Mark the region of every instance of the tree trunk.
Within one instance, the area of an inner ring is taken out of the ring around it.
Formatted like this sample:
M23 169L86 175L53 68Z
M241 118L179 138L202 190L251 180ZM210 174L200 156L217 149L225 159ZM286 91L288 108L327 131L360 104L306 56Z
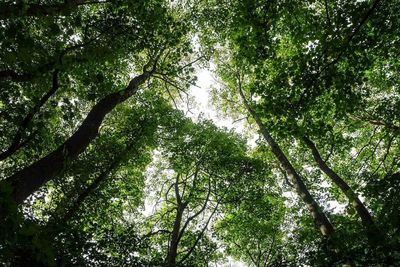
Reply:
M125 90L110 94L102 99L93 107L76 132L60 146L57 149L38 161L23 169L6 179L6 183L10 184L12 189L12 198L17 204L21 204L25 199L37 190L43 185L59 174L66 165L68 161L74 160L79 154L83 152L92 140L97 136L99 128L106 115L112 111L116 105L123 102L135 93L140 85L144 83L152 74L155 70L154 68L152 71L144 73L132 79ZM0 214L0 218L5 215Z
M312 154L319 167L327 176L331 178L332 182L335 183L348 198L351 204L357 212L362 221L365 226L370 226L374 224L372 217L367 209L355 193L345 181L335 172L331 169L321 157L318 150L315 145L307 136L303 136L303 141L309 148L312 152Z
M178 250L179 237L182 220L183 213L186 207L185 203L182 203L177 206L177 210L174 223L173 230L172 232L166 260L166 266L171 267L176 266L177 248Z
M297 192L300 197L305 203L307 208L310 212L317 226L321 232L325 236L330 236L334 233L334 229L332 225L326 216L311 195L308 190L301 178L285 155L278 144L273 138L270 134L268 130L262 122L258 115L254 112L248 103L241 89L241 84L238 91L241 97L246 108L256 122L259 128L261 133L267 142L270 146L273 153L280 163L290 179L294 186Z

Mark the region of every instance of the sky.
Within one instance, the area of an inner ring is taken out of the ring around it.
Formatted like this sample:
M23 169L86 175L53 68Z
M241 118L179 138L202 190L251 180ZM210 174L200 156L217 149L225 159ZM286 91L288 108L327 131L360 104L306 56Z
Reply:
M196 86L191 86L188 93L194 100L194 105L190 108L190 112L186 113L189 117L196 121L201 116L202 118L211 119L217 126L221 127L225 127L229 129L233 129L236 133L243 133L244 128L244 124L242 121L236 122L232 119L224 117L218 112L211 102L210 97L212 87L219 86L217 81L214 77L212 72L213 66L211 65L210 69L202 68L198 68L196 72L197 79L198 78ZM184 112L187 112L186 104L179 106Z

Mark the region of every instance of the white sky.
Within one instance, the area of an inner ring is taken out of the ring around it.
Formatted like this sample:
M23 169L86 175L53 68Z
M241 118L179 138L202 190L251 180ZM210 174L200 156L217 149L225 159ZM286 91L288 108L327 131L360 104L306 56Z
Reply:
M231 118L226 118L221 115L215 108L212 104L210 100L211 90L212 86L218 86L218 82L214 79L212 71L213 67L211 63L211 69L204 68L198 69L197 68L196 75L198 79L196 85L198 86L191 86L188 93L195 101L194 105L190 107L190 112L187 113L187 116L191 118L195 121L197 121L199 117L212 120L216 126L221 127L225 127L229 129L232 129L239 134L243 134L244 130L244 125L243 121L234 122ZM186 102L183 104L178 107L185 112L187 112Z

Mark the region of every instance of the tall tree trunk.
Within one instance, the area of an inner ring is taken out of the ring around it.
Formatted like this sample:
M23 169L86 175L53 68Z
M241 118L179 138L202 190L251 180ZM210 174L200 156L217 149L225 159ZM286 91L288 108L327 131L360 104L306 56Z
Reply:
M40 188L44 184L52 179L62 171L68 161L74 160L79 154L83 152L92 140L97 136L99 128L106 115L112 111L118 104L123 102L137 92L139 86L145 82L152 74L156 70L153 67L153 70L144 72L144 73L132 79L125 90L113 93L108 95L102 99L93 107L76 132L54 151L27 167L23 169L6 179L6 183L12 186L12 198L17 204L21 204L26 198ZM0 214L0 218L5 215Z
M354 208L357 212L362 221L365 226L370 226L374 224L372 217L369 212L365 206L350 187L336 172L331 169L321 157L319 152L315 145L307 136L303 136L304 143L308 146L311 151L313 156L319 167L327 176L331 178L332 182L338 186L341 190L347 197Z
M241 83L239 80L239 93L241 97L246 108L256 122L259 128L261 133L266 140L270 147L273 153L280 163L290 179L296 190L301 199L305 202L307 208L310 212L317 226L321 232L325 236L330 236L334 233L334 229L332 225L312 196L309 192L301 177L296 171L292 165L283 152L278 144L270 134L268 130L262 122L259 116L253 110L248 103L241 89Z
M171 234L170 244L169 244L167 256L166 261L167 266L170 267L176 266L177 248L178 250L179 237L181 226L183 213L186 207L186 203L181 203L177 205L177 210L174 223L173 230Z

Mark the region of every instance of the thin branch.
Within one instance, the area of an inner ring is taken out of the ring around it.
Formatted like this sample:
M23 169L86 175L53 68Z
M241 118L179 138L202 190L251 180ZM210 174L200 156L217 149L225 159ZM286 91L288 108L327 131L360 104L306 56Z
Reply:
M378 141L374 147L374 148L371 154L365 159L365 162L369 161L371 157L372 158L374 156L379 145L386 136L387 135L385 135L381 137ZM362 165L357 172L357 176L359 176L361 171L362 171L363 167Z
M158 230L154 232L152 232L152 231L142 236L142 239L148 238L155 235L162 234L166 234L164 233L171 234L171 231L163 229L159 229L161 230Z
M353 160L353 161L357 160L357 159L360 155L364 149L370 145L371 145L373 138L375 135L378 128L379 127L374 127L373 133L372 134L369 139L369 140L359 151L356 155L354 159Z
M160 73L158 74L164 75L168 75L178 73L184 69L190 66L191 66L200 60L204 58L204 56L201 56L191 62L188 63L183 66L179 67L177 70L172 73Z
M393 135L389 140L388 146L387 146L385 154L383 158L380 162L376 169L373 171L372 176L375 174L386 160L387 157L390 151L392 144L393 141L395 137L395 135Z
M183 227L182 227L178 237L178 242L182 237L184 233L184 232L188 226L191 221L198 216L206 209L208 201L209 201L211 190L211 183L209 178L208 180L208 190L206 198L200 210L198 211L187 219Z
M167 82L164 81L165 87L166 90L169 96L173 102L174 105L177 110L178 108L178 107L173 96L172 95L169 89L168 88Z
M215 207L213 211L209 217L206 223L202 229L195 242L191 248L182 258L179 262L179 265L183 263L191 254L197 245L199 241L200 241L204 234L206 229L207 229L209 223L217 210L220 203L220 200Z
M248 116L242 118L240 118L233 121L232 124L234 124L244 120L248 118Z
M280 171L284 177L286 183L292 188L294 188L294 185L289 181L286 171L285 172L279 163L275 164L277 165Z
M249 257L251 261L252 261L255 266L257 266L257 262L253 257L249 250L244 248L237 243L233 240L233 244L237 246L240 250L244 251Z
M176 197L178 206L180 206L182 204L182 200L180 195L179 192L179 179L180 175L179 172L176 176L176 179L174 184L175 196Z
M43 105L47 102L49 98L55 94L59 87L58 77L59 73L59 69L55 69L52 76L52 85L51 89L47 92L33 108L25 117L22 121L14 137L12 142L5 152L0 153L0 161L1 161L9 157L17 151L21 147L21 143L23 135L36 114L37 114Z
M265 259L264 264L266 266L267 266L269 259L271 255L271 253L273 250L274 245L275 245L276 236L276 232L275 230L272 241L270 245L270 247L268 251L268 253Z

